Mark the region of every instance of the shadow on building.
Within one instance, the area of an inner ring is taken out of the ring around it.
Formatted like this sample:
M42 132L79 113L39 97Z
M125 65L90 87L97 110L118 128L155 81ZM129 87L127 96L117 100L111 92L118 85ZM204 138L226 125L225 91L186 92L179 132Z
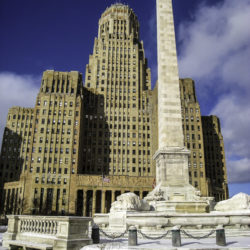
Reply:
M206 176L209 182L210 182L209 187L209 195L215 197L215 200L218 201L228 199L229 195L228 194L228 186L227 182L226 169L224 145L223 138L221 132L220 122L218 117L214 116L202 116L203 135L204 141L204 149L206 169Z
M81 163L78 169L78 174L83 175L90 175L98 177L102 179L102 181L109 180L110 160L110 153L111 137L108 122L107 124L104 108L104 96L94 91L96 90L84 88L83 93L83 107L82 116L83 122L81 140ZM84 214L87 216L92 216L94 209L94 212L100 213L103 203L102 190L93 191L91 188L97 184L92 182L92 187L90 186L90 190L85 191L81 189L77 191L76 214L81 216ZM107 191L105 195L105 204L109 212L111 205L111 191Z
M1 152L0 159L0 214L16 214L20 213L22 204L22 198L21 198L23 190L17 183L20 180L21 174L24 170L24 160L22 156L22 148L23 140L21 136L13 131L6 127L4 132Z

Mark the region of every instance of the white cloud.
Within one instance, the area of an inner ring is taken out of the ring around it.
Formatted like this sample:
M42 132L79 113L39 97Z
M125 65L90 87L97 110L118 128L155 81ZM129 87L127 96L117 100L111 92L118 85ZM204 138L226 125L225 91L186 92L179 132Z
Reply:
M222 126L222 131L224 138L226 152L228 171L228 177L230 182L250 182L250 135L249 131L250 125L250 72L249 68L250 62L250 31L249 27L250 7L250 0L226 0L214 6L200 5L191 22L181 24L178 35L181 44L179 60L180 71L181 77L193 77L198 85L203 97L210 98L215 94L218 101L214 106L210 113L219 116Z
M229 180L231 183L242 182L249 182L250 176L250 159L244 158L236 161L228 161L227 165L228 169L228 174L230 178ZM236 170L237 168L237 172Z
M239 1L231 0L224 0L224 4L213 7L209 7L202 5L195 15L194 21L187 23L180 24L178 38L183 42L180 51L180 60L179 64L180 68L180 74L183 76L190 76L197 79L204 78L211 78L211 74L223 77L227 71L227 60L233 61L237 58L239 59L244 52L249 53L250 30L248 26L250 13L250 0ZM237 69L243 70L237 65L235 65L234 73L238 77L242 77L238 73ZM249 71L243 71L246 75L250 76ZM232 83L234 79L227 82Z
M39 85L40 77L36 77L28 75L18 75L14 73L6 72L0 72L0 110L1 114L0 119L0 142L2 142L2 137L4 130L5 125L8 112L8 109L14 106L29 107L34 107L36 97L39 90Z
M250 135L249 130L250 126L250 100L245 101L244 97L241 101L238 96L229 95L222 97L218 103L210 113L215 114L221 119L221 123L224 139L227 161L228 173L229 181L234 182L239 182L250 181Z

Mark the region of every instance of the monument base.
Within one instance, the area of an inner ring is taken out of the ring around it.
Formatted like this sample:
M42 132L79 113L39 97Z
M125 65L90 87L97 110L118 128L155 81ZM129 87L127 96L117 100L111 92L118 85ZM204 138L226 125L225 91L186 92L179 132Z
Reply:
M161 200L155 201L155 211L143 211L137 210L142 208L136 201L136 195L132 195L130 193L119 196L119 203L113 203L109 214L95 214L94 221L97 224L108 233L119 233L123 232L131 226L135 226L136 228L144 231L145 233L154 237L162 235L177 226L184 230L188 230L192 234L198 236L206 235L210 231L222 226L226 231L227 236L250 236L250 196L243 194L239 194L229 200L218 203L215 209L218 211L207 213L207 203L201 199L195 202L181 201L169 201ZM226 207L228 211L224 211Z
M190 151L185 148L179 147L167 147L158 150L154 156L155 161L156 159L157 179L158 184L153 191L149 193L145 200L153 207L155 211L174 213L206 213L210 211L210 207L213 200L213 198L208 198L201 197L201 192L189 184L188 163L188 159Z
M189 213L208 213L209 211L209 206L207 202L198 201L196 202L190 202L186 201L180 202L182 201L177 202L171 201L157 201L155 205L155 210L159 212L178 213L184 213L182 214Z

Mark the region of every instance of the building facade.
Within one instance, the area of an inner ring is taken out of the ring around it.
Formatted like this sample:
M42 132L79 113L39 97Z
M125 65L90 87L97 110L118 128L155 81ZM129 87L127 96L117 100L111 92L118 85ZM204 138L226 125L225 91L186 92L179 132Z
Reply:
M93 52L86 67L84 88L81 73L75 71L67 72L58 72L50 70L44 72L39 93L37 97L35 107L30 109L15 107L9 110L6 127L4 134L0 161L1 197L1 213L44 214L72 214L92 216L96 213L105 213L109 211L112 202L122 193L131 191L143 198L152 190L155 184L155 163L152 158L158 147L157 98L157 85L151 91L151 74L147 64L143 44L139 36L139 23L137 17L130 7L120 4L114 4L103 13L99 21L98 36L94 42ZM218 124L212 135L217 133L220 140L221 158L224 164L216 165L216 171L224 175L214 181L214 172L210 170L216 164L207 160L206 149L210 148L210 138L207 133L210 128L201 116L199 104L196 98L194 82L190 79L180 79L180 86L185 144L191 151L189 162L190 183L200 190L203 196L213 195L219 200L227 197L227 183L223 141ZM224 184L220 186L222 180Z
M206 176L209 183L208 186L208 195L214 197L216 201L227 199L229 196L227 180L227 175L225 157L224 144L223 137L221 131L220 125L220 121L218 117L211 115L213 116L202 116L202 121L204 144L205 160L206 172Z
M209 196L208 191L208 185L206 176L205 165L204 148L203 131L201 113L199 104L196 97L194 80L190 79L181 79L180 82L181 104L182 106L182 117L183 127L185 146L189 149L191 153L189 157L188 168L189 166L189 178L190 184L200 190L203 196Z

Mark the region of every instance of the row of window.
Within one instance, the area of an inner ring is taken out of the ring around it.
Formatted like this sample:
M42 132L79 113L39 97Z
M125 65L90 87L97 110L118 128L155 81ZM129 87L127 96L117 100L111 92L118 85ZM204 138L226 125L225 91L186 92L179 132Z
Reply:
M19 127L24 128L28 128L26 129L31 128L32 128L32 124L31 123L29 124L25 123L27 124L21 123L21 125L18 121L18 123L12 122L12 125L11 125L13 129L14 127L21 128Z
M116 121L131 122L129 121L136 122L144 122L142 123L150 122L150 119L148 118L143 117L143 118L140 117L136 118L138 117L122 116L124 117L118 116L112 116L112 112L111 111L110 116L106 115L104 119L106 121L110 120L111 121ZM95 115L96 116L90 115L85 115L85 124L88 120L90 124L92 120L95 119L95 120L99 118ZM100 116L99 120L103 120L103 116Z
M59 118L57 121L54 119L53 118L52 123L50 119L46 119L42 118L41 120L41 124L50 124L51 122L51 124L56 124L60 125L62 123L64 125L66 125L66 121L65 119L61 121ZM72 120L70 119L67 120L67 125L70 125L68 126L72 125ZM78 126L78 120L75 120L75 124L73 125ZM37 122L38 124L38 119Z
M51 114L56 115L58 114L60 117L62 114L61 110L54 110L52 114L52 110L48 110L48 115L53 115ZM74 112L73 110L68 110L68 116L72 116ZM47 114L47 110L45 109L42 110L42 115L46 115ZM36 112L37 116L40 112L40 109L37 109ZM63 115L66 116L67 114L66 115L66 110L64 110ZM79 112L78 114L76 110L76 115L78 116L79 114Z
M193 173L193 177L198 178L198 174L197 171L194 171ZM203 177L204 176L202 171L201 173L200 171L200 177ZM189 177L192 177L192 172L189 172Z
M191 137L192 141L193 140L197 139L195 138L195 134L192 134ZM190 141L190 135L188 134L186 136L188 141L189 139ZM201 140L201 136L202 135L198 134L198 140Z
M21 115L23 116L14 114L12 118L15 120L15 119L19 120L23 119L21 120L26 120L24 119L29 120L29 115ZM33 115L31 115L30 119L32 120L33 119ZM11 118L11 116L9 116L9 121Z
M192 122L194 121L194 117L192 115L190 118L191 123ZM196 118L197 123L198 122L200 121L200 117L198 115ZM186 116L185 119L188 123L189 120L189 116ZM184 119L183 120L184 122Z
M43 106L47 106L49 102L49 107L50 106L58 107L57 106L59 103L59 107L62 107L63 105L64 104L64 107L68 107L68 102L65 101L64 103L62 101L56 101L52 102L54 101L50 101L48 102L47 100L44 100L43 102ZM69 107L73 107L73 103L71 100L69 103ZM39 106L40 106L41 103L39 99L37 102L38 107ZM79 106L79 105L80 104L76 105Z
M202 149L202 147L201 144L192 143L190 144L190 143L187 143L187 147L188 149L191 149L192 146L192 149ZM196 145L198 145L196 146ZM198 146L198 147L197 147Z
M197 163L195 162L193 162L193 168L197 168ZM192 166L191 162L188 162L188 167L191 168ZM203 166L203 164L201 161L199 164L200 168L204 167Z
M49 141L52 145L54 142L57 144L60 142L61 144L65 144L64 143L66 139L66 144L70 144L71 139L69 138L63 138L65 137L59 138L55 138L51 137L50 140L50 142L48 138L46 138L46 139L42 137L39 138L39 143L44 143L42 142L49 143ZM77 140L75 139L73 140L74 144L77 144Z
M84 152L89 152L90 154L90 152L95 153L95 152L99 154L102 154L102 152L105 154L112 154L110 153L115 154L122 154L120 153L130 155L130 151L132 155L149 155L150 157L150 150L131 150L131 152L128 148L127 150L123 149L122 150L120 149L112 149L114 150L103 148L105 149L101 148L98 148L96 151L96 148L92 147L94 148L90 149L87 151L85 147L84 150ZM90 155L87 153L86 153L86 155Z
M191 125L190 127L190 125L186 125L185 128L188 132L190 130L194 131L195 129L195 125ZM200 127L198 124L197 129L199 131L200 131ZM184 130L184 126L183 124L183 128Z
M65 151L66 154L69 154L70 153L70 149L68 148L60 148L60 151L57 147L55 148L50 147L50 148L49 150L46 146L44 149L44 153L59 153L59 151L62 155ZM38 147L37 150L38 153L42 153L43 149L42 147ZM34 146L31 153L35 153L36 150ZM77 151L74 147L73 150L73 154L76 154Z
M64 127L62 130L58 129L51 128L53 129L47 128L46 131L47 134L51 133L52 134L56 134L60 135L61 134L63 135L67 133L67 135L70 135L72 130L73 129L69 129L65 130ZM41 135L42 134L45 132L45 128L41 128L40 131ZM77 135L78 134L78 130L75 129L74 131L74 135ZM36 128L34 132L37 133L37 132Z
M193 113L194 111L194 109L192 108L188 109L190 108L185 108L185 113L189 113L187 112ZM197 107L195 110L196 114L199 114L199 110ZM182 107L182 111L183 113L183 109Z
M46 158L48 157L44 157L43 160L41 157L37 157L37 163L48 163L46 162L50 163L54 163L57 164L58 162L58 158L56 157L55 156L53 160L52 161L52 157ZM72 164L75 164L76 163L76 159L74 158L72 158ZM61 164L63 163L63 159L61 157L59 160L60 165ZM31 161L33 164L34 160L34 157L32 157ZM29 158L27 157L29 156L26 156L26 160L27 162ZM66 158L65 161L66 163Z
M48 167L47 169L45 168L36 167L36 173L46 173L51 174L51 173L55 174L59 173L57 174L62 174L62 168L54 168ZM65 174L68 174L68 168L64 168L63 173L63 174L67 175ZM68 158L65 158L65 163L68 163ZM31 167L30 170L30 172L33 172L33 167ZM74 173L74 171L72 168L72 173Z
M57 178L57 180L56 182L56 178L52 178L48 177L46 181L47 184L62 184L66 185L68 181L66 177L65 179L64 177L63 182L61 178ZM39 184L39 179L40 181L41 179L41 184L45 184L45 177L43 177L40 179L38 178L40 177L36 177L35 179L35 183L38 184Z

